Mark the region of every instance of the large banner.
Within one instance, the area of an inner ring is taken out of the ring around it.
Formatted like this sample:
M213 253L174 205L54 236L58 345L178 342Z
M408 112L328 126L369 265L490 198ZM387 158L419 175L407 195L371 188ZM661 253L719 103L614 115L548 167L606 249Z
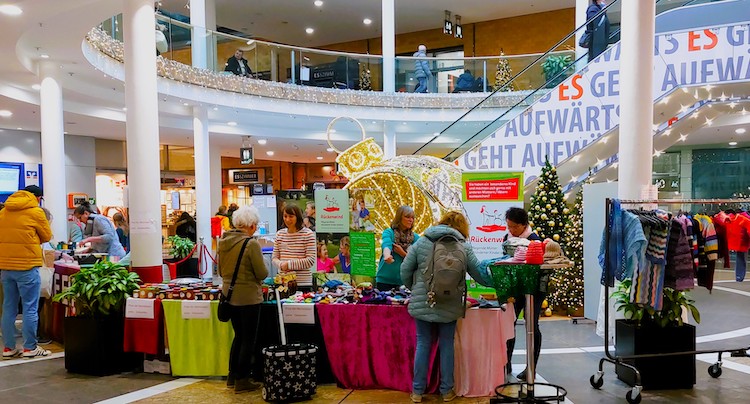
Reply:
M620 44L618 43L603 53L585 68L552 90L525 111L506 123L477 147L458 158L458 166L466 171L524 171L527 183L539 175L547 155L554 166L574 154L619 124L620 66ZM653 95L655 100L681 86L745 80L750 80L750 31L747 24L660 35L655 38L655 49ZM721 98L721 94L711 92L711 98ZM664 117L665 122L672 117Z
M314 192L316 205L315 217L316 221L316 231L320 233L347 233L349 230L349 194L348 190L342 189L319 189Z

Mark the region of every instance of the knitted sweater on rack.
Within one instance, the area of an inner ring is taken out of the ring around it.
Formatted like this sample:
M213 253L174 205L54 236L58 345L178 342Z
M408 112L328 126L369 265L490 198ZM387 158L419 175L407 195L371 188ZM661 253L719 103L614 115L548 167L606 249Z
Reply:
M709 261L715 261L718 257L718 240L716 230L710 217L705 215L696 215L695 217L699 222L701 226L701 232L705 241L704 249L706 256Z
M636 269L645 264L645 253L647 242L643 229L638 218L633 214L622 210L618 201L613 201L613 207L609 222L610 234L608 246L604 236L600 246L599 262L602 269L601 285L614 286L614 279L621 281L627 278L632 278ZM607 261L607 249L609 257Z
M694 285L694 277L695 271L693 265L693 259L691 246L681 224L678 220L672 220L667 252L667 261L665 269L665 273L664 286L672 288L676 290L683 290L692 289Z

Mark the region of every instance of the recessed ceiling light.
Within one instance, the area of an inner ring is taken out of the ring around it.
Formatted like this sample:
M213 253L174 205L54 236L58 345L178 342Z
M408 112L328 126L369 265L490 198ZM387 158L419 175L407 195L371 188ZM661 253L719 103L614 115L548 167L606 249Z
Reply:
M68 134L68 132L66 131L64 131L64 134Z
M738 143L735 141L730 142L728 143L730 147L731 146L736 146Z
M127 111L127 107L123 107L122 109L123 111Z
M305 29L305 32L308 34L312 34L314 33L314 29L309 27Z
M14 5L4 5L0 6L0 13L1 13L12 16L16 16L22 14L23 10L19 7Z
M0 117L10 117L14 114L11 111L7 110L0 110Z
M274 151L268 151L265 153L269 156L273 156L274 155Z
M226 123L228 124L226 125L231 126L237 126L237 122L233 121L230 121Z
M329 152L334 152L334 149L329 147L330 148L325 149Z
M50 56L46 54L41 54L40 57L44 59L48 59Z
M318 7L323 7L321 6L325 3L321 0L316 0L315 2L314 0L314 5Z
M267 144L267 140L265 139L258 139L258 144L263 145Z
M41 86L39 84L35 84L31 86L32 89L37 91L41 89Z
M24 130L20 127L15 128L18 130Z
M319 160L323 160L323 157L321 156L317 156L316 159Z
M189 103L183 103L184 106L189 106Z
M213 107L214 112L215 111L218 111L219 108L217 107Z
M738 134L743 134L747 131L746 130L745 128L739 128L735 130L735 133Z
M363 21L363 22L365 25L369 25L373 22L372 21L370 18L365 18Z

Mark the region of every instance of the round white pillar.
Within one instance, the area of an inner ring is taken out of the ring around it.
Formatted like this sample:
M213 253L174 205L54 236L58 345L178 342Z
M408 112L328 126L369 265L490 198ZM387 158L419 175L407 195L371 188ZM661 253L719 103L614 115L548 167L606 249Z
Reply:
M155 40L153 0L124 0L123 16L126 113L126 131L129 195L129 215L131 238L131 259L133 270L139 274L144 282L162 282L162 240L161 223L159 135Z
M190 3L190 20L193 27L191 34L191 46L192 66L205 69L216 69L216 56L214 51L216 39L211 31L216 31L215 4L214 0L192 0Z
M655 0L622 1L622 17L620 75L620 119L618 196L623 199L640 199L642 190L652 182L653 151L653 113L654 107L653 78L655 22Z
M210 153L208 124L209 124L207 109L204 107L194 106L193 111L194 149L195 173L195 188L197 233L198 241L202 238L205 245L210 249L212 245L210 220L212 215L211 196ZM212 263L209 258L208 266L202 263L203 269L209 268L203 277L208 280L212 280Z
M581 28L576 32L575 37L576 60L580 60L577 65L577 70L581 69L588 63L588 59L583 56L588 54L588 49L581 47L577 45L585 31L585 28ZM591 4L591 0L576 0L575 15L575 27L577 28L586 23L586 11Z
M51 226L54 241L67 241L67 207L64 135L64 123L62 90L57 78L60 69L52 62L46 62L39 65L39 72L42 79L40 93L41 137L41 147L43 172L44 206L51 212L53 219Z
M391 122L385 121L383 128L384 148L383 146L384 154L384 158L387 159L394 158L396 155L396 124Z
M383 92L387 93L391 93L395 92L395 0L382 0L382 46L383 68Z

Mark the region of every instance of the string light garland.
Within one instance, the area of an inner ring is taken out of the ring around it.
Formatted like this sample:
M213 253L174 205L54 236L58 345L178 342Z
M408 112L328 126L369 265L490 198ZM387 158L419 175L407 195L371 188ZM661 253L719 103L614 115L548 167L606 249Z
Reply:
M583 225L582 221L583 203L583 188L581 187L576 194L576 198L564 230L568 242L563 246L565 254L573 263L572 267L557 269L552 275L550 281L551 292L547 299L554 309L565 310L567 314L571 315L583 307L584 301L583 256Z
M332 89L275 82L242 77L198 68L159 56L157 60L157 74L165 78L198 86L242 94L296 101L353 106L384 107L388 108L459 109L467 109L475 106L478 102L486 97L487 93L433 94L390 93L344 89ZM119 62L124 64L124 43L111 37L107 32L96 27L90 30L86 36L87 43L99 52ZM511 93L497 93L482 103L483 108L507 108L515 106L530 94L530 89ZM534 94L525 101L523 105L530 105L543 96L543 94Z

